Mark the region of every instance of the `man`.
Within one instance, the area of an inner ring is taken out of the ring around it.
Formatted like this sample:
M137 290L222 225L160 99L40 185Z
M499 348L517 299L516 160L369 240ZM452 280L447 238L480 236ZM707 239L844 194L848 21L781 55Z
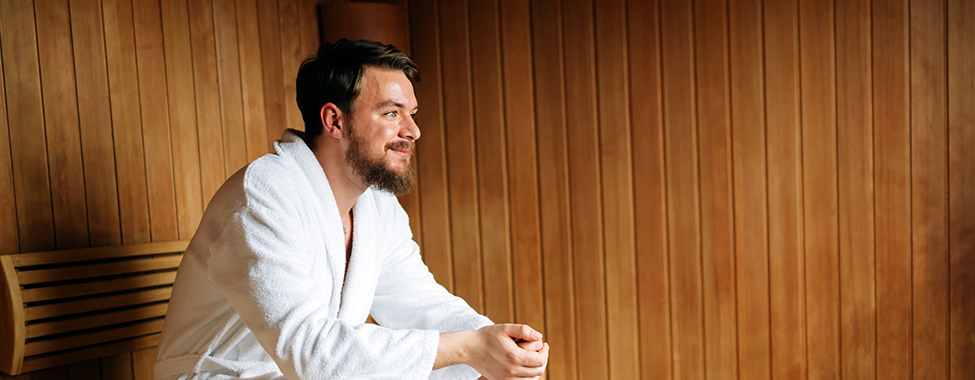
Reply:
M425 378L472 379L482 374L489 379L539 377L545 370L549 348L539 333L524 325L495 325L437 284L421 260L404 212L394 196L411 190L414 181L410 161L420 131L414 121L417 105L412 84L419 79L414 62L393 47L372 42L342 40L321 47L316 57L305 62L297 75L297 101L305 123L305 133L289 129L274 145L275 152L256 160L229 178L212 199L185 254L176 279L154 369L154 379L421 379ZM370 313L379 325L364 323Z

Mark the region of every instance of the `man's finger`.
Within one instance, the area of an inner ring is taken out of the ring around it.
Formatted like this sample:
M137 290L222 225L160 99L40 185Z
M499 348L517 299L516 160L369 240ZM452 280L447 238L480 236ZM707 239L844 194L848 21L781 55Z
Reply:
M542 334L536 331L527 325L519 324L510 324L505 326L506 327L504 331L511 337L517 339L521 339L527 341L536 341L542 339Z
M537 352L528 351L523 353L522 358L522 366L528 368L543 368L547 363L548 356L549 350L549 345L546 343L544 343L542 349Z
M532 341L528 341L520 340L516 341L517 345L521 348L528 351L537 352L542 349L544 343L540 340Z

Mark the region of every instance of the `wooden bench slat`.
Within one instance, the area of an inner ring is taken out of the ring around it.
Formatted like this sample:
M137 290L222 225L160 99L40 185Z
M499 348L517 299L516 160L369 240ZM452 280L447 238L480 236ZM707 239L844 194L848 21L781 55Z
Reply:
M136 337L160 332L163 324L163 318L158 319L137 324L100 331L54 339L45 340L34 342L28 342L25 346L25 356L32 356L54 352L79 347L103 343L115 340Z
M173 255L146 259L95 264L72 267L46 269L18 272L18 279L22 285L96 277L166 269L177 268L181 260L182 255Z
M98 298L96 302L88 299L64 302L30 307L26 307L24 315L26 321L30 321L64 315L68 315L92 311L148 303L170 299L172 287L151 289L133 293L128 293Z
M16 267L52 264L112 258L128 257L144 255L185 252L189 241L183 240L181 241L173 241L105 247L38 252L9 255Z
M53 367L69 363L73 363L96 358L150 347L157 346L159 341L159 333L155 334L106 344L52 355L33 358L26 358L23 363L22 372L29 372Z
M137 308L62 320L28 325L26 328L28 339L75 331L85 330L86 329L165 316L168 307L168 303L161 303Z
M176 275L176 271L171 271L117 279L76 284L28 289L22 291L23 302L32 302L87 295L97 294L130 289L142 288L160 285L168 285L174 282Z

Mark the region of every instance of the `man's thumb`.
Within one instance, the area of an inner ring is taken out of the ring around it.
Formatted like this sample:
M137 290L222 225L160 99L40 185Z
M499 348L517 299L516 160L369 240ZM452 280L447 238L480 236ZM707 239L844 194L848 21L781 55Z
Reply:
M506 330L507 334L511 337L517 339L521 339L527 341L536 341L542 339L542 334L536 331L527 325L521 324L510 324Z

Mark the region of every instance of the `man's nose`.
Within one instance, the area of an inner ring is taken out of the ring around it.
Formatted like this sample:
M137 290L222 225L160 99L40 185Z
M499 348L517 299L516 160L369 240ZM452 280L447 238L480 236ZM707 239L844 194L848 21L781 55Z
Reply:
M413 117L406 117L405 126L401 129L400 133L400 137L413 141L419 139L421 133L419 128Z

